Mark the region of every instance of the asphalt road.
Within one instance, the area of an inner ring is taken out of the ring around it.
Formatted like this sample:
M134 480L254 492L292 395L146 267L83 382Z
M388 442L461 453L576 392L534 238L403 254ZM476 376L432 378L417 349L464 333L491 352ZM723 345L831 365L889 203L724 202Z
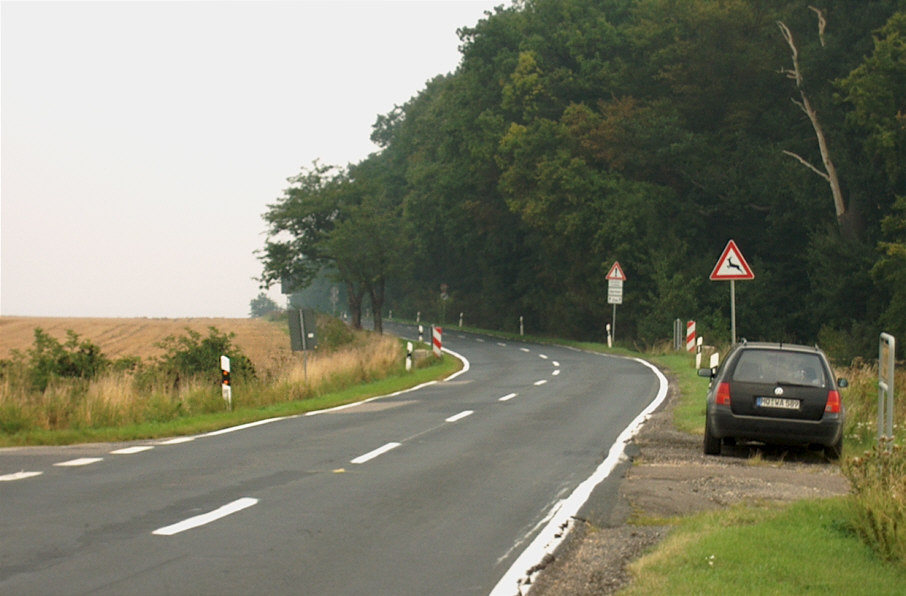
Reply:
M538 554L537 549L558 518L584 502L583 494L606 475L605 464L623 448L610 449L643 410L664 394L663 380L641 361L453 332L445 333L444 345L469 360L469 370L451 380L344 409L273 420L183 440L0 450L0 594L95 594L99 595L224 594L516 594L516 579Z

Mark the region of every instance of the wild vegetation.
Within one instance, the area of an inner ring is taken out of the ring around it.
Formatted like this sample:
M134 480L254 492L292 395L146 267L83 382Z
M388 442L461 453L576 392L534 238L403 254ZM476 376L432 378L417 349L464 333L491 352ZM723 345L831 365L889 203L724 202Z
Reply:
M33 345L26 351L13 350L11 358L0 360L0 445L83 440L96 436L109 437L112 429L118 429L120 438L137 438L167 432L192 432L197 427L236 424L243 416L262 417L262 412L275 405L292 404L297 412L357 399L357 395L336 395L345 390L403 374L404 352L398 340L351 329L337 319L321 317L318 324L319 348L312 354L281 353L258 369L233 342L234 336L210 326L207 336L188 328L180 335L171 335L157 343L162 352L150 358L124 357L112 360L103 355L98 345L70 330L64 344L40 328L35 328ZM221 394L221 375L218 365L221 354L231 359L232 404L237 413L231 418L212 417L225 413L226 405ZM316 400L332 393L334 402Z
M873 354L880 330L906 338L906 23L905 0L828 0L813 9L799 0L526 0L502 7L460 32L462 59L457 71L434 78L414 97L377 119L371 136L381 149L360 163L343 166L316 163L289 179L289 186L264 215L271 234L259 254L265 286L287 279L304 288L319 271L343 282L355 321L369 297L378 324L387 311L441 321L444 313L462 313L475 326L514 331L523 315L527 330L600 341L610 317L605 274L617 259L627 274L617 340L644 347L669 334L674 318L693 319L708 337L729 337L729 288L707 278L728 239L734 239L755 272L755 280L736 283L739 335L749 338L819 343L841 362Z

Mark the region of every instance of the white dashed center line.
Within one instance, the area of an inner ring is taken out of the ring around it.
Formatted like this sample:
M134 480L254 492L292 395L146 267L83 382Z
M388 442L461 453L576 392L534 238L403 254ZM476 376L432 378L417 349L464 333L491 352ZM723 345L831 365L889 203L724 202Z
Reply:
M241 498L217 509L211 512L190 518L178 523L155 530L151 534L158 535L169 536L210 523L237 512L252 506L258 503L258 499L252 498Z
M535 386L540 386L545 384L549 381L547 379L543 379L535 382L534 383Z
M471 415L475 412L471 410L467 410L448 418L444 421L449 422L456 422Z
M504 402L509 400L517 396L517 393L510 393L510 394L500 397L498 401Z
M357 464L363 464L391 450L401 446L401 443L391 442L379 448L353 459L350 463Z

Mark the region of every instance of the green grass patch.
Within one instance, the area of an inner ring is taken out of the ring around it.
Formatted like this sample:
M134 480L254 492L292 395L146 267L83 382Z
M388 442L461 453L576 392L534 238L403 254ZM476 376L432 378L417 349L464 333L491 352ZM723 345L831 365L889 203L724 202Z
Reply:
M175 436L193 435L274 417L289 416L339 406L393 393L446 377L462 368L462 363L456 358L446 357L428 366L415 368L410 372L401 371L382 379L356 385L307 399L287 401L256 407L243 407L243 400L254 401L252 397L243 397L241 387L234 387L233 403L235 407L232 411L183 416L164 421L100 428L64 429L50 430L36 429L8 434L0 434L0 447L31 445L60 445L95 442L111 442L141 440ZM214 391L216 400L221 400L218 389Z
M743 506L683 518L656 550L630 565L634 582L620 594L698 594L717 593L729 595L770 594L861 594L884 595L902 594L906 583L906 569L881 562L872 550L861 541L849 527L851 505L847 498L840 498L798 502L792 505L759 507Z

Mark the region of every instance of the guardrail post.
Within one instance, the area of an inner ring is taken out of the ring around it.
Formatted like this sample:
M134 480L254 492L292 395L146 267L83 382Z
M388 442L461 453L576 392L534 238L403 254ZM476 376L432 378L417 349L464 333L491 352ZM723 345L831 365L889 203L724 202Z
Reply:
M891 450L894 439L893 423L894 413L894 399L895 339L891 334L881 333L879 343L878 382L879 391L878 406L878 440L879 448L889 452Z

